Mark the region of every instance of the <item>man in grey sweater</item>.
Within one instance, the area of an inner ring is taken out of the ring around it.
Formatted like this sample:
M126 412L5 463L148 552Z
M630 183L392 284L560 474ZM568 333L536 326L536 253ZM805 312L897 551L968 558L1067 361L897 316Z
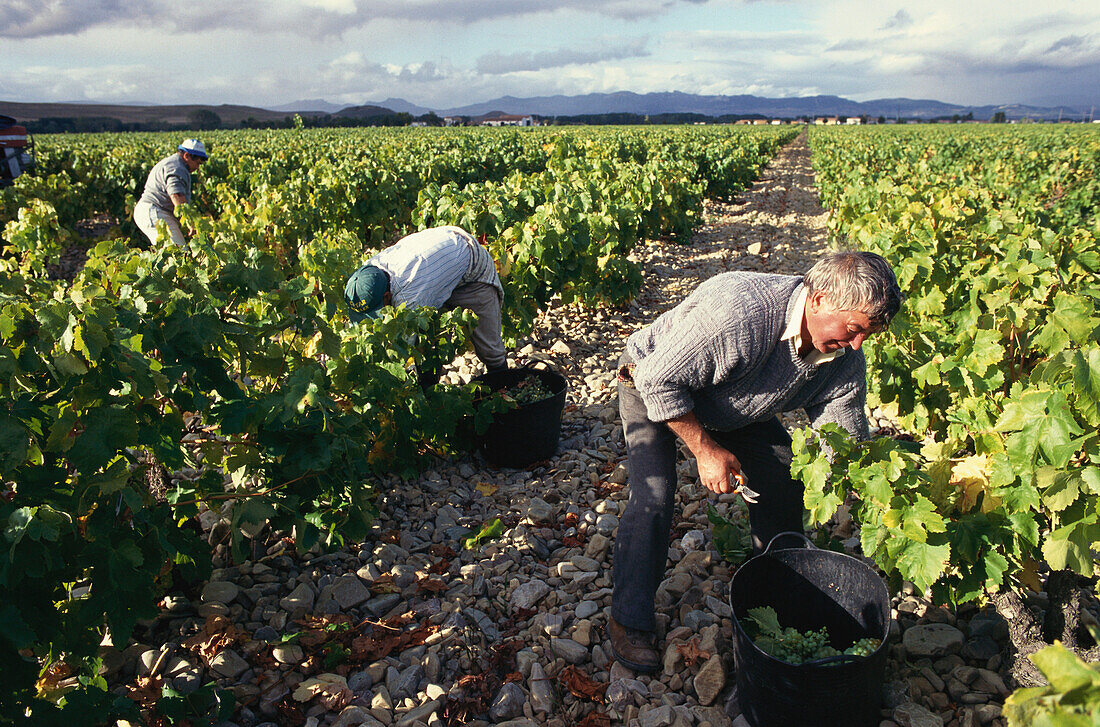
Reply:
M654 598L664 574L676 487L677 437L685 443L696 459L701 485L718 494L740 490L748 502L753 547L759 552L777 532L802 531L803 487L790 477L791 440L776 415L804 407L814 427L832 421L862 439L869 435L865 416L866 364L860 347L867 337L887 327L903 299L890 264L871 252L838 252L826 254L804 277L738 272L723 273L701 284L683 302L628 339L619 370L619 402L628 452L630 497L615 539L613 573L614 587L609 631L615 659L635 671L652 672L658 668Z

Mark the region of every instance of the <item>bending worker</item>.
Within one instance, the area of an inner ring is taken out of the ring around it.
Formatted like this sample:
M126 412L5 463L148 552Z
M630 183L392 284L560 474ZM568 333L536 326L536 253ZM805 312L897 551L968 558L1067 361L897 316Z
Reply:
M191 202L191 174L196 171L208 157L204 143L196 139L185 139L178 147L178 151L158 162L150 172L142 195L135 207L133 217L139 228L152 243L156 244L158 238L157 225L158 221L164 222L173 243L178 246L185 246L186 239L175 212L176 206Z
M805 277L730 271L705 281L679 305L629 337L620 363L618 393L627 450L630 494L614 543L612 605L609 632L614 658L634 671L653 672L659 668L654 597L664 576L676 487L677 438L685 443L696 459L700 484L716 494L740 491L748 503L753 549L759 553L776 533L803 530L803 485L790 476L791 439L776 415L804 407L814 428L831 421L864 440L869 435L865 412L866 366L861 344L871 335L886 328L903 300L894 274L885 259L868 252L834 252L821 257Z
M491 255L473 236L455 225L428 229L407 236L372 257L350 276L344 291L352 323L377 317L382 307L388 305L426 306L444 310L463 308L473 311L479 318L471 339L476 353L490 372L506 368L506 353L501 334L501 308L503 290Z

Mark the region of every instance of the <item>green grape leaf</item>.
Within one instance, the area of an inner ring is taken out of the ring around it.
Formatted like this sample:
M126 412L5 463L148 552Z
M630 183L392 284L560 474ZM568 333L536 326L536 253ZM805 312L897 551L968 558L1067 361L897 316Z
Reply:
M31 647L36 639L36 634L24 620L15 605L9 603L0 608L0 637L9 643L12 649L17 650Z
M138 426L133 411L113 406L105 406L93 409L87 412L83 419L84 431L78 435L68 453L68 458L82 473L90 474L105 465L124 447L136 444L139 435Z
M1059 512L1067 508L1076 501L1080 493L1081 480L1075 473L1060 471L1054 474L1052 482L1041 493L1043 503L1051 512Z
M1089 493L1093 495L1100 495L1100 466L1088 466L1080 472L1080 482Z
M1087 358L1083 352L1079 351L1074 352L1072 376L1076 394L1077 406L1085 415L1090 423L1095 426L1100 424L1100 347L1093 347L1088 351Z
M1094 564L1090 547L1100 536L1095 525L1085 520L1079 520L1052 531L1043 542L1041 548L1044 557L1052 569L1057 570L1069 569L1088 577L1094 575Z
M1013 531L1028 544L1036 547L1039 543L1039 526L1031 512L1026 510L1022 511L1018 510L1013 510L1008 513L1008 519L1012 523Z
M946 532L946 524L942 516L937 512L934 504L923 495L918 495L915 502L909 505L904 512L902 524L902 530L906 536L913 540L924 542L928 533L941 533Z
M500 518L495 518L486 522L478 533L463 539L464 548L471 549L479 548L484 542L501 536L504 531L504 527Z
M991 549L984 555L983 562L986 577L984 585L989 591L994 592L1000 589L1004 581L1004 574L1009 570L1010 566L1009 562L1001 553Z
M753 621L757 626L762 634L777 636L781 634L783 630L778 620L776 612L770 607L760 607L747 610L747 617Z
M925 542L906 540L897 559L897 567L904 578L910 581L924 592L928 591L932 585L944 572L950 557L950 545L946 543L939 545L931 545Z
M0 414L0 472L10 472L24 463L28 454L29 433L24 425L18 420L11 416Z
M1077 656L1060 644L1054 644L1028 656L1050 681L1050 686L1059 692L1065 693L1088 687L1100 687L1100 672L1090 668Z
M1091 301L1082 296L1060 291L1055 296L1053 309L1046 314L1044 324L1035 338L1035 344L1050 354L1060 351L1075 343L1084 343L1098 324L1093 315L1093 307Z
M1047 463L1059 468L1064 467L1079 448L1079 442L1075 439L1084 432L1072 415L1066 398L1061 392L1048 390L1029 390L1007 404L996 426L998 432L1014 432L1006 439L1006 448L1015 466L1024 470L1030 469L1038 457L1042 456Z

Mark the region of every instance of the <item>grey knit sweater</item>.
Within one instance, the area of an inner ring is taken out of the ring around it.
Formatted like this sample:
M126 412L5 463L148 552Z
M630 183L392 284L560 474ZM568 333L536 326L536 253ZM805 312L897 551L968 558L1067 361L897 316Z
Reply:
M805 408L814 427L830 422L837 423L861 439L868 436L865 408L866 364L862 351L848 350L839 358L816 365L805 362L798 354L791 340L780 341L802 286L802 277L729 271L701 283L680 305L660 316L652 325L628 337L626 356L636 363L633 379L652 421L666 421L693 410L701 425L716 431L727 431L771 418L781 412Z

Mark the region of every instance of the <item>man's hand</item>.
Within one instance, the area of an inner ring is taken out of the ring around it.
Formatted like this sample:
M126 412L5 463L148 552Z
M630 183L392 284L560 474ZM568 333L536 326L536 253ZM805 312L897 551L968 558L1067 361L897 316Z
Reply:
M715 443L701 452L692 451L696 458L700 482L708 489L718 494L734 492L735 488L734 482L740 483L744 478L740 471L740 464L735 455Z
M682 439L696 458L700 482L708 489L718 494L734 492L740 489L744 498L750 502L755 502L757 494L745 486L746 480L741 471L741 466L736 456L718 444L706 431L698 421L693 412L689 412L666 422L672 432Z

